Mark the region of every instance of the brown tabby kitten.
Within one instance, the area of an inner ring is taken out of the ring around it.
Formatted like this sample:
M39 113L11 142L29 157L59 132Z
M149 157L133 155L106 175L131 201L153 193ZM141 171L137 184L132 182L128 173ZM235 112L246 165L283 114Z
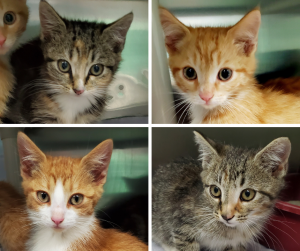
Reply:
M20 37L26 29L27 21L28 23L29 13L28 8L26 4L26 0L0 0L0 118L3 118L4 114L7 109L7 104L8 100L11 96L15 80L10 66L8 57L10 52L11 52Z
M39 8L41 27L41 36L25 44L12 55L11 61L17 80L17 85L13 94L14 98L9 105L10 110L7 117L11 121L17 123L61 123L65 124L78 123L89 123L99 120L105 107L107 98L107 90L117 71L121 60L121 54L124 48L127 34L133 19L134 14L130 13L110 24L64 19L45 1L41 0Z
M253 245L263 230L266 222L270 216L279 194L285 183L284 178L288 169L288 160L291 149L289 138L278 138L262 149L244 149L231 146L218 144L209 139L208 140L195 131L195 137L200 153L200 160L185 158L160 167L153 176L152 231L154 241L159 244L167 251L198 251L202 248L212 251L245 251L249 244Z
M169 65L175 80L176 85L179 91L184 97L190 109L191 123L242 123L246 124L259 123L277 123L284 124L289 123L300 124L300 97L267 88L263 89L258 85L254 75L256 66L255 55L261 18L260 10L256 9L248 13L235 25L231 27L199 27L195 28L186 26L182 23L166 9L160 8L160 15L161 22L165 35L165 43L169 56Z

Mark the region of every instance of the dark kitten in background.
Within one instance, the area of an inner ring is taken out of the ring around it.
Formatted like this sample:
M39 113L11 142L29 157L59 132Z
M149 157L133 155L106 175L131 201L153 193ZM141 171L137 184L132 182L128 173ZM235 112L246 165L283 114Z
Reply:
M244 149L231 146L218 144L195 133L200 152L201 161L189 158L182 159L160 167L153 176L152 205L152 239L163 247L165 251L198 251L203 248L212 251L246 251L249 245L255 246L257 239L261 234L267 221L271 215L278 196L285 184L284 177L287 172L291 145L288 138L278 138L262 149Z
M17 80L17 85L9 106L9 111L6 116L8 120L17 123L90 123L100 118L106 103L107 88L112 81L121 60L121 53L124 47L127 33L133 19L133 13L129 14L111 24L69 20L61 17L46 1L42 0L39 8L40 12L41 32L40 38L36 38L24 45L13 54L11 61Z

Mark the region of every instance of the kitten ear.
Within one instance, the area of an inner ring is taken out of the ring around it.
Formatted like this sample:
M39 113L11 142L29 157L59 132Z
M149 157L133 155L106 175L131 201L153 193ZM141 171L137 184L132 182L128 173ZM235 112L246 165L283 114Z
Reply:
M256 155L253 161L257 161L261 167L271 172L272 176L277 177L275 178L280 178L284 177L287 172L288 166L288 160L291 150L291 144L289 139L285 137L281 137L273 141L264 148L258 153Z
M64 22L57 12L54 9L47 1L43 0L41 0L40 3L39 7L39 11L41 27L41 39L44 40L48 38L49 37L57 35L57 33L61 33L61 32L66 30L66 26Z
M85 169L91 174L93 178L93 183L94 181L97 185L101 184L105 184L109 165L110 162L113 149L113 141L110 139L101 143L96 147L87 155L81 160L81 162Z
M241 52L247 56L248 56L255 52L257 47L258 38L258 34L261 21L261 14L259 9L254 9L246 15L234 26L228 31L228 35L234 40L234 44L236 44Z
M190 33L190 32L186 26L182 23L174 16L167 10L161 7L160 7L159 11L160 13L160 19L161 23L165 36L165 43L169 53L171 52L175 52L179 50L185 37L187 37Z
M17 138L17 142L20 161L21 176L25 179L26 179L33 176L32 175L33 171L38 170L38 168L45 160L46 162L46 157L44 153L23 133L19 131Z
M198 145L199 145L200 159L202 160L202 164L203 168L207 168L210 163L212 159L219 156L215 148L215 144L212 140L208 139L206 139L199 133L195 131L194 132L195 136L195 140Z
M127 33L130 27L133 20L133 13L131 12L118 20L109 25L103 32L104 35L105 33L107 37L108 35L109 42L113 45L114 49L114 52L117 53L121 52L124 48Z

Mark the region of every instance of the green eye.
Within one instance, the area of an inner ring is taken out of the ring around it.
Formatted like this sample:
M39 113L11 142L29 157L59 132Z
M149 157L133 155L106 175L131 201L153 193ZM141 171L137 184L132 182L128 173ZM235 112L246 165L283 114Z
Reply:
M64 60L59 60L58 63L58 67L61 72L65 73L69 72L69 71L71 68L70 64L68 64L70 63Z
M46 203L50 201L50 197L49 196L46 192L40 191L38 191L37 194L38 199L43 203Z
M83 199L83 195L79 194L76 194L72 196L70 200L70 204L74 205L78 205L82 203Z
M256 193L256 191L252 189L246 189L242 191L240 197L241 200L244 201L250 201L255 197Z
M185 67L183 70L184 77L188 80L193 80L197 78L197 74L195 70L191 67Z
M213 185L211 186L210 187L210 192L213 197L217 198L221 197L221 192L220 188L214 185Z
M102 65L98 64L100 65L97 64L95 65L93 65L90 70L90 72L92 75L99 76L101 73L102 75L103 69L104 69Z
M4 16L3 20L5 24L10 25L11 25L15 22L16 18L15 14L12 12L6 12L4 15Z
M231 78L232 74L232 70L230 69L224 68L220 70L218 74L218 76L219 80L223 81L227 81Z

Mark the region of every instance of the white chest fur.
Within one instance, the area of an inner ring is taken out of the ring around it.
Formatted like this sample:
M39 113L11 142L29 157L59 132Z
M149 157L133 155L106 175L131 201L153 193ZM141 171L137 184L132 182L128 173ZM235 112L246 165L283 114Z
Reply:
M40 227L33 232L31 237L27 243L28 251L67 251L70 246L76 241L81 240L87 241L91 236L91 231L93 230L94 224L96 224L94 215L87 219L83 224L81 223L79 227L71 228L66 231L62 232L55 232L52 228L46 227Z
M87 93L83 93L82 95L78 95L66 93L67 94L60 94L55 97L55 101L57 102L61 109L60 119L62 123L69 124L76 123L76 118L79 114L84 112L85 110L91 108L92 104L96 104L96 100L94 96L94 95Z

